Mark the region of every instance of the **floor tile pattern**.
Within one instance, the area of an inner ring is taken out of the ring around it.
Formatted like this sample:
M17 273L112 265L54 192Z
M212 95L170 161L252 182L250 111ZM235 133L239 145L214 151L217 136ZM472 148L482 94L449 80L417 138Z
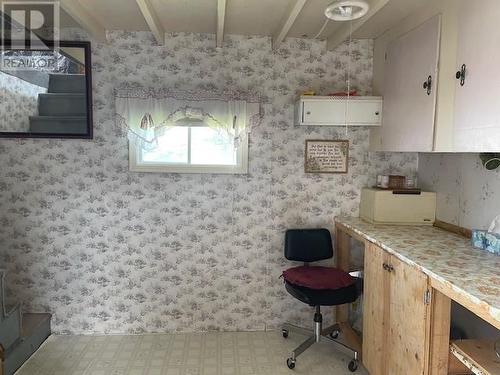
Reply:
M215 332L211 333L110 336L51 336L26 364L15 375L247 375L263 375L300 374L317 375L334 374L338 375L351 374L346 368L350 358L335 349L333 344L322 342L314 346L299 357L295 369L290 371L285 364L289 352L305 339L305 336L291 332L288 339L282 339L280 332L250 332L224 333ZM362 368L355 373L361 375L367 374Z

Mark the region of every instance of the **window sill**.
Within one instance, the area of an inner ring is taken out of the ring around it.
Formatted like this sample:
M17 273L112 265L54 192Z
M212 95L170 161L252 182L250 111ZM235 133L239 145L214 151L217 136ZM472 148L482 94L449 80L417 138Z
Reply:
M248 170L247 166L226 166L212 165L214 166L206 165L179 166L167 165L131 165L129 166L129 170L133 172L160 173L168 173L191 174L247 174Z

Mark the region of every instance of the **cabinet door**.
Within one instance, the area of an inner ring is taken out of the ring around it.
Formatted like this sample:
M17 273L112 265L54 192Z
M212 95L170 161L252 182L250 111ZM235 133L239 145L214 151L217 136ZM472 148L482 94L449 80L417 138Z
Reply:
M348 102L348 106L347 110L348 114L348 123L352 125L371 125L375 126L380 125L382 116L382 100L357 100L353 99Z
M317 98L310 100L303 100L302 105L302 116L301 123L308 125L333 125L342 126L346 123L345 119L347 114L347 121L348 125L357 126L376 126L380 125L382 114L382 99L337 99L331 98L321 99Z
M384 358L386 331L387 331L384 319L384 315L389 301L389 280L383 266L386 262L388 257L385 251L373 244L368 244L365 249L364 268L364 283L365 285L363 299L363 333L362 362L371 375L383 375L387 373L384 370Z
M309 101L305 100L303 103L303 122L306 124L316 124L320 125L322 124L326 125L331 124L345 124L346 102L342 100L334 101L336 100L313 100Z
M386 52L386 60L384 70L384 78L383 95L384 99L383 122L381 133L381 148L385 151L419 151L424 152L433 150L436 95L441 20L441 16L435 16L421 25L390 44ZM431 77L431 87L429 91L422 86Z
M498 0L477 0L475 1L462 1L459 16L459 31L457 61L457 71L461 71L461 66L465 63L465 80L462 87L457 79L456 88L454 122L455 126L454 139L455 152L471 152L500 151L500 108L498 100L500 96L500 75L497 70L500 65L500 29L498 23L500 19L500 8Z
M430 306L425 298L428 287L428 278L424 273L391 255L388 263L391 268L389 272L390 286L390 295L387 315L389 319L388 327L388 338L385 349L386 357L386 374L401 375L422 375L427 373L428 350L429 318Z

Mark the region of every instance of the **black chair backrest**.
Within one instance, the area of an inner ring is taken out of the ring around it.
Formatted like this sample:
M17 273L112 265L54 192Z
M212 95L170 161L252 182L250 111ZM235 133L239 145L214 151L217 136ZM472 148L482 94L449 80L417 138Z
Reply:
M291 229L286 231L285 238L285 247L284 252L286 259L294 261L308 262L312 262L331 258L333 255L332 239L329 230L325 229Z

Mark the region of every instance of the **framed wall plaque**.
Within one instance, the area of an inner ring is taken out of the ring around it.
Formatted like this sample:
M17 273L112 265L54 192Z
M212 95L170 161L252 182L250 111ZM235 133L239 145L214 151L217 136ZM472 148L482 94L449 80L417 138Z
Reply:
M348 173L348 163L349 141L345 140L306 140L305 145L305 173Z

